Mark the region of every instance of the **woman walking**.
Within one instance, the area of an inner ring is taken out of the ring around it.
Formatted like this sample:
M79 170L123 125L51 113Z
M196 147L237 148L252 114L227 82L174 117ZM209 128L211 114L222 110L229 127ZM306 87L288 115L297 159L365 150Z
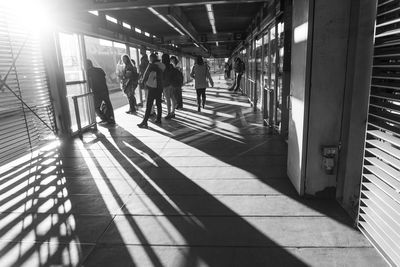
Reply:
M201 105L204 109L205 108L206 96L206 89L208 84L207 82L207 78L210 83L211 87L213 87L214 83L211 77L208 66L204 62L202 57L198 55L196 59L196 63L193 67L190 76L195 79L195 87L197 95L198 112L202 111L201 110Z
M121 59L123 64L122 70L118 73L118 75L120 79L120 85L121 89L126 95L128 99L129 106L129 110L125 113L132 114L136 113L136 105L135 90L138 84L138 79L139 77L136 66L133 65L134 61L131 61L131 60L128 55L123 55Z

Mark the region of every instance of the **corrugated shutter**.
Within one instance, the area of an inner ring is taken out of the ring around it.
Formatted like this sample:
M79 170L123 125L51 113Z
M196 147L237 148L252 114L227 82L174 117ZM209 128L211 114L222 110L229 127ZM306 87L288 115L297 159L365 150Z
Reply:
M364 163L360 202L358 226L363 232L376 246L392 265L400 266L400 0L382 0L378 2L374 51L374 61L370 97L367 132L366 137Z
M7 7L0 5L0 78L2 81L0 83L0 166L15 159L25 153L37 147L52 135L55 128L54 114L50 96L40 43L40 38L25 27L16 21L15 17ZM27 104L25 106L20 99L21 99Z

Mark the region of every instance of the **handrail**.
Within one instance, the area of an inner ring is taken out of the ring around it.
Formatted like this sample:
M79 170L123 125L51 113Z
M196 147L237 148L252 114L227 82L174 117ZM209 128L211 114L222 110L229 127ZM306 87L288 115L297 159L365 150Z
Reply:
M92 122L87 125L83 127L82 127L81 123L80 112L78 102L78 98L89 97L91 97L93 103L94 99L93 100L94 95L93 92L89 92L87 93L86 93L79 95L72 96L72 98L74 105L76 120L77 121L78 133L79 137L82 137L82 133L83 131L92 127L94 127L97 131L97 124L96 120L94 113L90 113L92 116L91 115Z

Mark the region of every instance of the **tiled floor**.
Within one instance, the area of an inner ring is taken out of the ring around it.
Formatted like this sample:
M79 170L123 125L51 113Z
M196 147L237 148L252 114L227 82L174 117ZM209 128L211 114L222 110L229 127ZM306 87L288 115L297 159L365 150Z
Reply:
M177 112L176 119L163 122L162 128L150 123L150 129L140 129L135 126L141 121L142 112L136 116L124 114L125 107L116 110L117 127L99 127L99 132L85 134L84 139L63 140L60 146L50 148L7 169L2 170L0 181L0 266L150 266L387 266L380 255L360 233L353 228L348 217L334 201L300 199L286 176L286 144L279 137L269 134L262 125L260 115L253 112L245 97L233 95L227 91L225 82L216 77L216 88L207 90L207 107L200 113L196 112L194 87L185 87L185 108Z

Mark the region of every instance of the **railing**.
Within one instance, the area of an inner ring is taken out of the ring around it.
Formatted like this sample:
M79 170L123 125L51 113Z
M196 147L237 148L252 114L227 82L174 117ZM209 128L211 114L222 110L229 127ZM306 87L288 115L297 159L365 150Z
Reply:
M93 93L89 92L81 95L78 95L72 96L74 107L77 125L78 130L72 134L78 134L81 138L83 132L93 127L93 128L97 130L96 116L95 114ZM81 99L82 99L81 103L79 103L80 98ZM82 122L86 123L84 124L86 125L82 125Z

